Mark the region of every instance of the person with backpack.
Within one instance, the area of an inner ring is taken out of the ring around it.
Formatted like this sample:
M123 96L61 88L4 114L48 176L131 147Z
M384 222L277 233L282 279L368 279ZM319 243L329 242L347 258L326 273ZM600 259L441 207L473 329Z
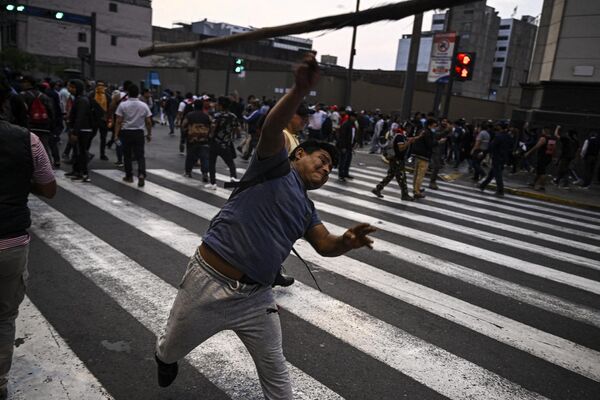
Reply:
M50 148L50 142L52 138L53 130L56 116L52 99L41 91L45 89L31 76L27 76L22 78L21 85L23 90L21 95L27 107L28 121L28 129L39 137L49 157L53 155ZM55 159L54 162L60 162L60 159Z
M203 182L208 182L209 172L209 145L211 125L211 120L208 114L204 112L204 101L200 99L194 100L194 111L187 113L182 122L182 128L186 133L186 150L185 171L184 175L192 179L192 170L197 161L200 160L202 179Z
M291 155L287 153L282 131L304 98L316 83L319 75L318 64L314 55L309 55L296 71L295 84L274 107L266 119L256 151L239 187L232 194L221 210L212 220L200 246L189 262L168 318L165 331L158 339L155 354L159 386L166 387L173 383L178 373L178 362L196 347L214 335L226 329L234 331L245 345L255 363L260 383L265 399L289 400L293 398L292 384L282 348L282 337L279 309L275 301L271 285L284 260L288 257L296 240L304 237L321 256L336 257L356 248L372 247L373 241L368 235L376 230L370 224L358 224L340 236L331 234L323 224L307 192L319 188L325 184L338 155L334 146L326 142L308 141L299 145Z
M535 181L529 185L534 187L534 190L540 191L544 191L546 178L547 168L552 161L557 145L557 140L556 133L560 130L560 126L557 126L555 134L551 134L549 126L542 129L541 134L536 144L530 150L525 153L525 157L528 158L533 153L537 153L537 157L536 174L534 180Z
M89 164L88 150L92 137L93 121L90 98L84 94L85 87L83 81L78 79L74 79L68 82L68 89L74 98L73 104L69 118L69 139L77 149L77 155L71 172L64 175L70 177L75 181L90 182L88 171L88 162Z
M180 135L179 152L181 156L185 156L186 132L182 125L183 120L188 113L194 111L194 95L190 92L188 92L183 100L179 103L178 110L176 118L176 125L180 127Z
M229 111L230 101L228 97L222 96L218 98L218 111L214 116L214 125L213 134L210 141L209 154L209 168L210 182L204 187L213 190L217 190L216 179L216 165L217 157L221 157L229 168L231 181L237 181L237 174L234 159L236 156L233 141L239 129L239 121L236 115Z
M570 166L577 154L578 145L577 136L577 132L573 130L569 130L566 135L561 133L559 130L557 133L558 139L560 143L560 152L557 175L553 182L560 188L565 189L569 187Z
M108 161L108 157L106 155L106 142L108 131L108 125L107 121L109 108L111 99L106 92L106 85L104 81L98 80L94 91L90 96L90 100L92 109L93 127L92 140L99 131L100 135L100 159L104 161Z
M398 128L396 132L394 132L389 145L384 148L384 154L388 160L388 170L386 175L371 192L380 198L384 198L381 192L390 181L395 177L401 189L401 199L405 201L413 201L414 199L410 196L408 191L406 174L405 169L405 165L406 151L415 139L414 137L408 138L406 137L406 133L402 128ZM387 155L389 151L391 154Z
M115 90L112 94L111 101L111 105L108 112L107 124L108 128L112 130L112 134L111 138L107 144L106 147L110 149L113 143L116 144L116 150L117 160L114 165L118 167L123 167L123 151L121 142L116 140L116 119L117 121L116 111L121 103L126 102L129 98L128 92L129 86L133 84L131 81L127 80L123 82L122 90Z

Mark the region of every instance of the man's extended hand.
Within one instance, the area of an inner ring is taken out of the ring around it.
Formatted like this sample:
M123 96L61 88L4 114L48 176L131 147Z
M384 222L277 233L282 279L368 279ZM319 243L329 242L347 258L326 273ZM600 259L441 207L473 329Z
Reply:
M308 93L316 84L320 78L320 74L318 64L314 52L310 52L305 55L303 60L296 70L295 75L295 85L298 90Z
M373 240L367 236L367 235L376 231L376 228L366 223L361 223L349 229L344 233L343 238L344 245L348 246L349 248L354 249L366 246L372 249Z

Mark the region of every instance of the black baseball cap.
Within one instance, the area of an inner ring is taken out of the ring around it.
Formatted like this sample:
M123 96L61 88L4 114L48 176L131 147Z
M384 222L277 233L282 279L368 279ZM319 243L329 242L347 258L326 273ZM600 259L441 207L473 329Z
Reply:
M296 147L289 156L290 160L294 160L297 149L301 148L308 152L312 152L319 149L326 151L330 155L332 162L333 167L337 167L339 158L339 152L335 146L325 141L309 140L303 142Z
M297 107L296 114L300 116L300 117L304 117L308 115L309 115L310 111L306 104L302 103Z

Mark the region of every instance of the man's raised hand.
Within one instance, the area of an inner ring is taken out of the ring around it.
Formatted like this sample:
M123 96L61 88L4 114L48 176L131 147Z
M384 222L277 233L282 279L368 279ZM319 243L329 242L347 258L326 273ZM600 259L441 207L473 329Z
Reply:
M295 74L295 85L297 89L303 92L308 93L317 83L320 77L320 74L315 52L308 52L303 59L301 63L297 68Z

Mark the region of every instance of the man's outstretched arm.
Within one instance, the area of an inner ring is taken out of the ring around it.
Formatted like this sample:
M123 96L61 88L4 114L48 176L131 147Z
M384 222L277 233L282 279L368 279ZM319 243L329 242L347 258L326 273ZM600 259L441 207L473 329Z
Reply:
M285 146L284 136L282 132L292 118L303 99L309 92L312 87L318 82L319 76L319 71L318 64L315 58L315 54L311 52L307 54L296 70L295 75L295 84L290 91L280 99L267 116L261 132L260 139L257 148L257 154L260 159L264 159L272 156L280 152Z
M322 256L333 257L341 255L351 250L365 246L372 248L373 240L367 235L376 231L376 228L366 223L361 223L349 229L341 236L337 236L330 233L323 224L316 225L306 232L305 237L316 251Z

